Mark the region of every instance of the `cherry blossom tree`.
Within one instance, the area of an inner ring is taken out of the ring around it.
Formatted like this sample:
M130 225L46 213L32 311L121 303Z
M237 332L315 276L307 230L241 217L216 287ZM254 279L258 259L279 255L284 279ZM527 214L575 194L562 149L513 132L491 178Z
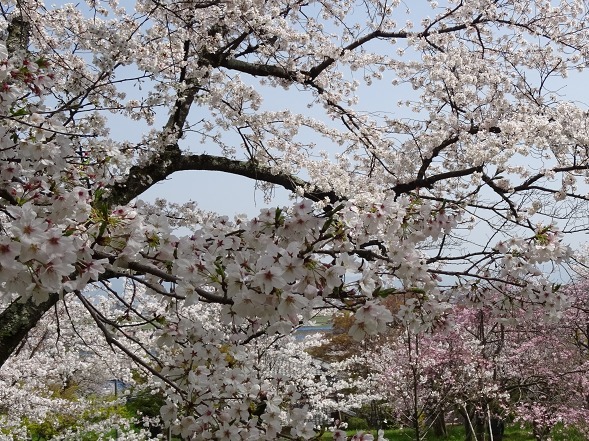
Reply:
M287 334L322 308L346 308L356 313L351 335L358 340L383 330L396 319L416 332L442 325L449 310L472 302L490 307L497 315L510 308L542 308L556 315L565 297L553 287L548 270L571 256L564 235L586 230L586 197L582 188L588 169L586 109L557 92L570 71L586 69L588 36L586 1L496 0L430 2L409 12L399 0L352 2L281 0L195 1L138 0L134 6L99 1L52 6L39 0L9 0L1 4L0 85L0 281L2 288L0 323L0 361L5 363L43 316L64 298L77 297L108 344L158 379L169 400L161 415L185 439L242 439L309 438L313 436L295 396L279 393L247 366L249 344L263 335ZM215 171L250 178L269 194L276 185L293 193L290 207L263 209L258 216L229 218L201 211L195 203L143 202L143 193L179 171ZM103 285L136 326L126 326L92 303L88 284ZM162 309L143 312L136 297L123 295L110 280L127 278L158 300ZM186 320L194 303L218 308L219 320L232 331L222 335L202 320ZM162 360L134 334L147 326L159 332ZM378 300L387 295L406 299L395 318ZM402 102L369 99L373 90L402 98ZM142 129L122 137L113 133L116 124Z
M515 329L515 335L510 338L514 341L506 350L506 362L502 367L502 374L506 379L505 384L512 397L517 397L515 404L518 419L532 425L535 438L540 441L549 439L554 428L558 424L575 427L586 435L589 431L587 424L589 420L589 387L587 381L589 377L589 355L587 344L589 318L587 280L582 280L567 287L568 294L574 301L563 313L562 319L556 323L546 324L532 318L526 326L520 326Z
M586 345L587 303L587 285L583 282L566 288L574 303L563 309L562 318L549 320L538 313L517 317L494 317L490 311L477 307L463 308L452 313L452 327L443 331L414 334L408 330L371 353L373 383L378 385L374 393L379 394L397 411L398 422L413 427L416 440L421 439L439 421L438 417L451 410L463 417L467 440L503 440L503 429L508 422L526 423L532 428L535 440L547 440L556 425L586 430L589 411L587 399L588 357Z
M467 439L485 439L485 418L480 418L481 412L486 412L488 403L501 403L505 395L499 387L495 377L493 360L488 360L489 346L470 332L473 319L478 316L473 310L463 309L452 313L452 324L448 329L416 333L407 328L394 334L386 344L369 354L368 358L373 360L371 376L383 401L393 410L393 419L397 424L411 428L415 440L426 439L429 432L434 431L439 437L446 434L445 417L448 412L464 416ZM498 441L502 438L493 438Z
M0 398L2 405L0 412L0 440L27 439L33 434L53 439L74 440L80 439L89 433L104 434L111 432L117 426L116 439L142 440L151 439L150 432L144 428L134 430L143 425L140 415L135 419L115 410L122 407L128 396L121 391L117 397L112 385L114 381L123 383L137 393L143 386L135 384L132 365L127 357L113 352L101 335L97 334L95 326L91 326L92 319L82 304L76 298L69 298L43 317L6 364L0 370ZM105 299L100 299L101 308L105 308Z

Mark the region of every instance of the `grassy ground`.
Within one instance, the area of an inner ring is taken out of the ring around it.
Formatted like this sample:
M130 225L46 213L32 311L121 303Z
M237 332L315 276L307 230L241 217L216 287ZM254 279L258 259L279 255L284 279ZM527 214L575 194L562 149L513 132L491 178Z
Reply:
M531 431L520 427L515 426L506 428L504 436L504 441L534 441ZM552 441L589 441L589 440L574 430L554 429L552 436ZM444 438L438 438L429 433L426 438L427 441L464 441L465 437L463 428L459 426L448 426L448 437ZM409 441L413 440L413 431L409 429L397 429L393 430L385 430L385 437L390 441ZM334 439L330 433L326 433L321 439L327 441ZM354 435L357 431L349 431L347 435ZM377 438L377 431L373 431L373 435Z

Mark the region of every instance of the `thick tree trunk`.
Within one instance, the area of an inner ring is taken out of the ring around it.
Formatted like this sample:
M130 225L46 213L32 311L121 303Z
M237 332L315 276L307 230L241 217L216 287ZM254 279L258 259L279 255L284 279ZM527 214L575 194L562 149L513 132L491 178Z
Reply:
M469 413L466 408L458 408L457 410L460 415L462 416L463 420L463 424L465 432L465 441L473 441L473 431L471 415Z
M486 426L485 421L473 406L469 406L468 410L460 408L459 412L463 418L465 431L465 441L484 441L489 438L488 434L486 432Z
M504 421L499 416L495 416L493 417L492 417L490 422L491 426L491 432L493 439L493 441L503 441L505 425Z
M534 440L539 441L544 441L549 438L548 437L551 431L552 427L550 426L545 426L539 424L535 422L532 424Z
M51 294L47 301L38 305L31 300L25 302L13 301L0 315L0 367L2 366L23 340L31 329L35 327L37 323L47 311L55 305L59 299L59 294Z
M445 420L445 416L443 410L435 415L432 426L434 434L437 438L444 438L448 436Z
M460 412L464 419L465 435L465 441L491 441L503 441L505 424L501 417L495 416L490 419L490 428L489 426L489 422L479 413L473 409L469 409L468 413L461 409Z
M0 315L0 368L4 364L28 333L48 310L56 304L59 299L59 294L52 294L47 301L38 305L29 300L25 302L13 301ZM13 55L19 51L27 51L29 43L30 30L31 26L22 16L15 16L10 21L8 28L8 35L6 43L7 50L9 55Z
M489 439L489 434L485 418L481 414L477 412L475 416L475 428L476 436L478 441L485 441Z

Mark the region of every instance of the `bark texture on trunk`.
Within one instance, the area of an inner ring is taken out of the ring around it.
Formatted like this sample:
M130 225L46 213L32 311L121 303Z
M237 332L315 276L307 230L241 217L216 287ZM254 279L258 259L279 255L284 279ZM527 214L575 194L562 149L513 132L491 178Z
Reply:
M12 302L0 315L0 368L10 356L17 348L31 329L35 327L37 323L47 311L51 309L59 300L59 294L51 294L48 300L40 304L36 304L30 299L24 302L17 300Z

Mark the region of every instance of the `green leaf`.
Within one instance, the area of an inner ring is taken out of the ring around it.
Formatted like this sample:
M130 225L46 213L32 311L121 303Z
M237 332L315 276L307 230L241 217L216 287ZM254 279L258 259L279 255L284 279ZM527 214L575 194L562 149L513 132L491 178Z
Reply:
M383 288L379 287L373 291L373 297L378 297L385 298L392 294L396 292L398 290L395 288Z
M15 117L24 116L28 115L30 112L29 113L25 107L15 110L11 110L11 116Z

